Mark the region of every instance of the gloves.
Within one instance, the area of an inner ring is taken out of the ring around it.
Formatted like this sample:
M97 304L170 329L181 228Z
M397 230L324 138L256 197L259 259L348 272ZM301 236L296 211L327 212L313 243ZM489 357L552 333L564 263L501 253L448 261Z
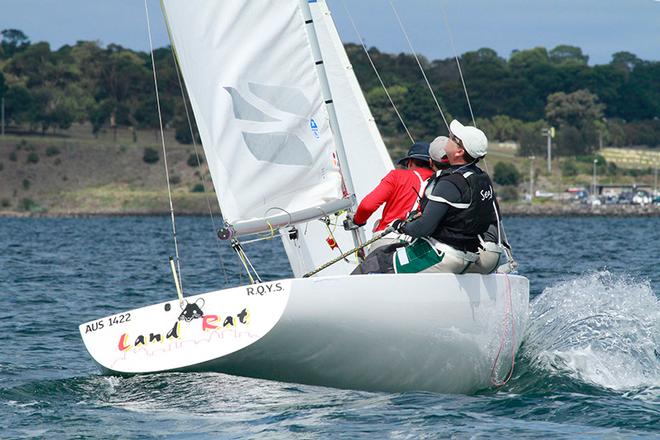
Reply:
M393 230L400 234L404 234L406 233L402 230L406 222L400 219L396 219L398 220L393 221L390 226L394 229Z
M354 222L353 215L349 214L348 214L346 218L343 222L343 226L345 230L349 231L350 230L355 230L362 226L364 226L364 224L357 224Z

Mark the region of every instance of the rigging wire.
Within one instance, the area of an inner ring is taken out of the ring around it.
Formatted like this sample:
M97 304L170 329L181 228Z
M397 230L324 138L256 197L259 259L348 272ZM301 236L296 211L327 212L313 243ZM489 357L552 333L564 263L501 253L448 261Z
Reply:
M356 26L352 15L348 9L344 0L342 0L342 5L357 36L358 40L359 40L371 66L375 73L393 108L398 118L406 132L412 144L416 142L415 141L403 119L389 92L382 79L379 72L372 59L365 42Z
M470 100L465 81L460 62L455 46L453 36L446 12L442 1L440 1L440 5L444 23L448 33L451 48L455 58L459 74L470 113L474 127L478 127L477 126Z
M172 193L171 189L167 158L167 154L164 137L164 132L162 114L158 89L158 85L153 46L152 35L150 23L150 18L147 0L144 0L144 2L149 41L150 53L151 58L156 100L158 112L160 132L161 142L163 154L165 171L166 176L172 228L175 251L177 269L179 274L179 282L183 290L183 286L181 272L179 251L177 238L175 217L172 198Z
M241 243L237 239L233 238L231 243L232 247L236 252L238 256L246 271L247 275L250 280L251 284L255 284L255 280L260 283L263 282L261 278L249 259L245 253ZM251 275L254 274L254 277Z
M418 65L428 88L430 92L446 126L449 132L449 125L446 118L444 113L439 103L436 95L431 86L425 71L414 48L406 30L395 6L392 0L389 0L389 3L397 19L399 26L403 33L410 49L411 50Z
M193 128L182 81L181 77L180 68L173 46L172 45L171 51L175 66L178 81L187 121L198 166L201 168L201 163L200 156L197 145L196 138ZM202 181L202 185L212 225L214 237L218 228L217 227L211 205L210 199L206 190L206 180L203 172L200 172L200 176ZM218 240L214 239L225 281L225 284L228 284L228 278L222 254L222 250Z
M467 103L474 128L478 128L472 107L462 69L461 65L456 48L454 43L453 34L442 0L440 2L440 7L442 14L444 23L449 37L450 43L451 48L455 59ZM490 173L487 160L484 156L483 160L485 168L487 173Z

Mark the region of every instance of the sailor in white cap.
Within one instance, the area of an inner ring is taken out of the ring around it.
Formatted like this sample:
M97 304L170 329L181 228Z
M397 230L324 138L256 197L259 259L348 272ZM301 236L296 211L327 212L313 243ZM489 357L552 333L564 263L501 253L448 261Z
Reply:
M450 125L449 138L439 137L432 143L429 151L436 173L427 186L424 197L420 203L421 215L408 222L397 220L392 224L398 232L411 236L414 240L409 245L384 247L369 255L354 273L358 274L384 272L408 273L425 272L441 272L464 273L473 267L475 272L490 273L497 267L500 253L499 249L479 263L479 253L484 250L484 235L493 230L498 237L500 221L492 183L487 174L475 164L486 155L488 143L485 134L475 127L465 126L455 120ZM449 166L443 170L441 160L446 155Z

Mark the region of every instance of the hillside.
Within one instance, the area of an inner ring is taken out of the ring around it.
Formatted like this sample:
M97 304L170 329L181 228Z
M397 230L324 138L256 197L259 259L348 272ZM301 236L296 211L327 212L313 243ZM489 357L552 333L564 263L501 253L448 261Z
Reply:
M98 213L119 214L161 213L169 211L166 180L160 143L154 131L137 132L137 142L133 142L132 135L128 130L118 130L116 140L112 132L104 132L94 139L88 126L76 126L58 136L25 136L7 135L0 139L0 213L47 213L53 215L69 215ZM200 173L205 173L208 189L211 185L206 166L198 167L188 165L188 161L194 150L192 145L182 145L175 141L171 132L166 132L166 143L175 210L179 212L208 212L206 197L199 186L202 182ZM142 159L146 148L153 148L160 156L156 163L147 163ZM209 197L215 210L219 210L213 193Z
M71 129L52 135L25 135L13 134L0 137L0 215L25 215L160 214L169 212L166 180L160 142L156 131L137 131L135 140L130 129L118 129L116 135L110 130L101 132L96 138L88 125L74 125ZM491 174L499 162L513 164L520 174L520 183L513 189L507 188L510 199L505 205L521 204L523 195L528 191L530 167L534 174L534 190L561 192L570 186L590 187L593 178L591 160L579 162L572 158L554 159L552 175L547 173L545 158L539 157L531 163L529 158L516 155L516 144L492 142L485 166ZM208 213L207 197L215 212L219 210L206 164L197 168L193 146L177 143L171 130L166 132L166 146L175 213ZM610 163L598 167L598 183L605 183L654 185L654 177L650 170L625 170ZM408 145L389 138L386 142L394 159L401 157ZM159 154L156 163L146 163L143 156L148 148ZM620 157L627 158L639 152L621 149ZM562 175L567 163L571 164L575 175ZM202 172L205 179L207 193L202 192ZM498 188L500 195L504 194L503 188Z

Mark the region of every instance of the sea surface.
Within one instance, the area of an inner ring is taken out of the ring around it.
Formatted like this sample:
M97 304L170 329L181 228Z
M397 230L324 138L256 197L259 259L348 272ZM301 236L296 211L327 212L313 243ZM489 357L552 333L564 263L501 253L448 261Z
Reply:
M140 438L522 438L660 438L660 218L508 218L505 225L522 273L531 280L530 320L511 381L503 387L487 389L471 395L452 395L423 392L383 393L344 390L235 377L222 374L161 374L126 378L101 376L84 348L77 328L80 323L124 310L176 298L167 259L174 253L170 217L118 217L114 218L60 219L39 218L15 219L0 218L0 438ZM217 244L209 217L181 217L177 221L184 286L189 295L244 283L238 263L227 246ZM270 241L249 245L248 252L266 280L291 276L281 243Z

